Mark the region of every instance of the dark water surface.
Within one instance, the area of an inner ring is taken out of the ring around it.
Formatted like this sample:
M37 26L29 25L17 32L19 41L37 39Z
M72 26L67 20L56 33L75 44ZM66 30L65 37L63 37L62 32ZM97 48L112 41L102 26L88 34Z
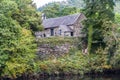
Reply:
M52 77L46 78L42 78L39 80L120 80L120 75L108 75L106 76L89 76L83 77L77 76L63 77Z
M36 77L38 78L34 77L29 78L25 77L20 77L17 79L15 80L120 80L120 74L115 75L117 74L111 75L105 74L107 75L98 75L86 76L82 77L84 76L72 76L58 77L49 77L41 76L40 78ZM12 80L10 79L2 79L3 80ZM0 79L0 80L1 80L1 79Z

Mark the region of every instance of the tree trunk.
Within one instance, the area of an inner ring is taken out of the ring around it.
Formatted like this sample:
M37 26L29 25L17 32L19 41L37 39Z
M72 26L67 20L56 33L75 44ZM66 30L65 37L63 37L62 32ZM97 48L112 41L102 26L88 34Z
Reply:
M90 54L92 45L92 38L93 30L93 26L91 24L90 27L88 29L88 54Z

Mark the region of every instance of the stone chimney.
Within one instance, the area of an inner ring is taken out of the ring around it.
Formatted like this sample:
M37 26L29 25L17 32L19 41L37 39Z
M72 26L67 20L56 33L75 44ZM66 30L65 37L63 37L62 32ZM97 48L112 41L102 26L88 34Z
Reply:
M46 19L46 16L43 12L42 15L42 21Z

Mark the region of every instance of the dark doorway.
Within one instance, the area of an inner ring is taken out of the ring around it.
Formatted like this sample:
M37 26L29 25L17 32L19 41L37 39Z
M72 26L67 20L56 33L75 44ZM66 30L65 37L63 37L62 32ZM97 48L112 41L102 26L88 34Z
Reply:
M51 35L52 36L54 36L54 29L50 29Z
M74 36L73 32L71 32L71 36Z
M46 34L43 34L44 37L46 37Z

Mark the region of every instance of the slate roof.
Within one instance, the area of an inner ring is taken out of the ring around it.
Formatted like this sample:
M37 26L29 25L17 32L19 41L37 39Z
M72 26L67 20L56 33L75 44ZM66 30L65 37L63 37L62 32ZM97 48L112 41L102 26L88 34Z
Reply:
M81 14L79 13L80 14L75 14L61 17L53 18L51 18L43 20L42 26L43 24L44 28L50 28L57 27L61 25L71 25L75 23L78 18Z

